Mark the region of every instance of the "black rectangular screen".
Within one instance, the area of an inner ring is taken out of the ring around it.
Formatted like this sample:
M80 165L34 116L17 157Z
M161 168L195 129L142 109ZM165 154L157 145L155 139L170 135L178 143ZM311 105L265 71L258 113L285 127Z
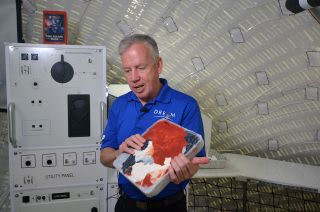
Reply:
M68 136L71 137L89 137L90 135L90 95L86 94L72 94L68 95Z

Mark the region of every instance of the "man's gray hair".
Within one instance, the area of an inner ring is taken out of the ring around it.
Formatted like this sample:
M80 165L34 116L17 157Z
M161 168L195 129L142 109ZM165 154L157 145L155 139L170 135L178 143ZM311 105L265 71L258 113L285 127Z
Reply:
M151 36L143 34L132 34L134 35L127 36L125 37L121 40L119 45L118 50L120 56L132 45L136 43L144 43L148 45L149 46L152 53L152 56L154 60L158 59L159 57L159 52L158 47L156 42Z

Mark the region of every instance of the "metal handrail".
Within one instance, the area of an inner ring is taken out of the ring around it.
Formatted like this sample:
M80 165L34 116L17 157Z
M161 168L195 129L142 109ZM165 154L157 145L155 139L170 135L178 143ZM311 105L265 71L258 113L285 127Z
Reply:
M9 136L9 140L14 147L16 146L16 142L15 127L15 104L13 103L9 103L8 106L8 120Z
M104 130L106 123L106 103L104 102L100 102L100 138L102 138Z

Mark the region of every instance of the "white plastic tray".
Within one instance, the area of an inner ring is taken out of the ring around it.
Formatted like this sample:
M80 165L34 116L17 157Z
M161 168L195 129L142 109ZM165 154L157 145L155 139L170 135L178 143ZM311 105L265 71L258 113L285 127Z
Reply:
M146 152L150 150L151 146L149 141L148 145L146 144L142 151L137 151L135 155L131 155L126 153L122 153L113 163L114 167L122 174L133 184L139 189L148 197L152 197L158 194L170 181L168 173L168 168L170 163L162 166L162 170L161 174L157 173L157 177L153 178L152 184L147 186L148 182L141 186L141 176L147 176L150 170L153 170L149 167L156 165L153 160L155 158L146 155ZM150 138L146 138L146 134L151 130L157 129L161 124L165 124L169 129L165 131L161 131L161 138L171 136L175 130L184 130L186 137L181 137L182 141L180 142L186 142L187 145L182 148L181 153L184 153L190 160L199 152L200 152L204 145L204 140L203 142L202 136L194 132L184 128L172 122L165 119L161 119L153 124L150 128L147 129L143 135L147 140L151 140L151 142L156 142L155 137L153 137L154 141ZM131 171L135 173L132 168L132 165L135 165L135 167L140 166L140 173L135 176L132 175ZM165 141L165 145L173 146L169 139L168 141ZM136 181L139 174L140 175L139 182ZM147 173L147 175L141 175L142 173ZM159 170L155 170L152 176L154 176L154 173ZM168 156L164 152L164 157ZM147 181L146 177L142 178ZM175 138L175 142L177 142L177 138ZM142 158L141 156L147 156Z

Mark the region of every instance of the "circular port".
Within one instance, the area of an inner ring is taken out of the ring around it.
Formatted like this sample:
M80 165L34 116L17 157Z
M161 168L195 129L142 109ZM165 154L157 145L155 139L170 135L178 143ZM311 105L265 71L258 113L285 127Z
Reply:
M91 210L91 212L98 212L98 209L95 207L94 206Z
M33 89L38 89L40 85L40 81L39 83L38 79L34 79L31 81L31 85Z
M25 165L28 166L32 165L31 164L31 161L27 160L29 161L25 161Z
M50 165L52 165L52 160L50 158L48 161L47 159L47 164Z

